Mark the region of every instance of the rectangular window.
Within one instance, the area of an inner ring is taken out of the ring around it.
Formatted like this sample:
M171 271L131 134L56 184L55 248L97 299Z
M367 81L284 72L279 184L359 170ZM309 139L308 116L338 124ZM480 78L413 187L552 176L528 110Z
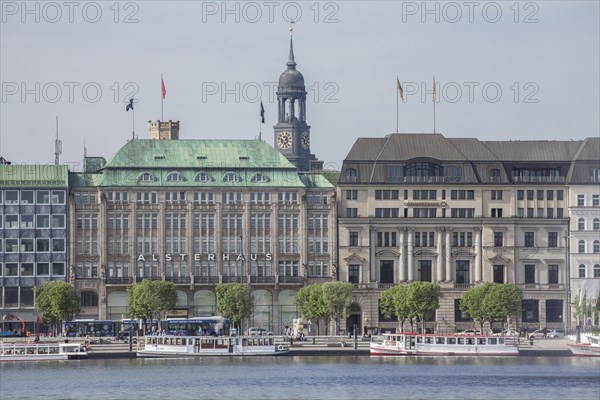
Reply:
M502 247L503 245L503 232L494 232L494 247Z
M527 247L534 247L535 245L535 237L534 232L525 232L524 235L524 246Z
M543 213L544 209L542 208L537 208L536 211L537 214L536 215L537 218L543 218Z
M60 205L65 204L65 191L63 191L53 190L51 200L52 200L52 204L56 205Z
M577 206L585 206L585 195L583 194L577 194Z
M535 323L539 322L539 300L522 300L522 322L528 322Z
M52 225L51 223L52 228L65 228L65 215L52 215Z
M563 208L557 208L557 213L556 217L559 218L563 218Z
M14 205L18 204L19 200L19 192L15 190L7 190L5 193L5 204L14 204Z
M520 218L524 218L525 214L524 212L524 208L517 208L517 217Z
M493 282L496 283L503 284L504 282L504 266L502 265L494 265L493 268Z
M380 283L384 284L388 283L393 284L394 261L390 260L381 260L380 263Z
M54 262L56 263L52 263L52 275L55 276L65 276L65 268L64 263L60 262Z
M537 190L537 200L544 200L544 190Z
M551 284L558 284L559 282L559 272L558 265L548 265L548 283Z
M349 200L357 200L357 195L358 191L356 190L346 190L346 199Z
M492 208L491 211L492 217L495 218L502 218L502 208Z
M32 263L21 263L21 268L20 275L23 276L33 276L34 274L34 264Z
M546 211L546 217L549 218L553 218L554 216L554 209L552 208L547 208Z
M503 198L503 191L501 190L492 190L491 193L491 199L494 200L502 200Z
M559 200L563 200L564 196L564 191L562 190L557 190L556 195L556 199Z
M546 322L555 323L563 323L563 300L546 300Z
M525 267L525 284L534 284L536 283L535 274L535 265L533 264L526 264Z
M50 272L50 270L49 263L44 263L37 263L36 266L37 272L36 270L36 275L39 276L49 276Z
M356 218L358 215L358 208L346 208L346 217L349 218Z
M524 200L524 190L517 190L517 200Z
M599 206L600 206L600 194L592 194L592 206L596 207Z
M469 272L469 261L465 260L457 260L456 263L456 283L459 284L468 284L470 283Z
M50 228L50 216L48 215L36 215L36 227L39 228Z
M432 261L430 260L419 260L418 263L418 280L424 282L432 282Z
M534 216L534 209L532 208L527 208L527 218L533 218Z
M548 247L557 247L558 245L558 232L548 232Z
M553 200L554 198L554 191L552 190L547 190L546 193L546 199L549 200Z
M349 235L349 246L351 246L355 247L359 245L358 242L358 232L350 232Z
M348 280L350 283L357 284L359 283L359 265L353 264L352 264L348 266Z
M34 204L34 192L30 190L25 190L21 191L21 204Z
M527 190L527 200L534 200L534 190Z
M50 204L50 192L46 190L38 190L36 193L36 204L40 205L49 204Z
M400 165L388 165L386 168L386 177L388 182L401 182L403 177L402 166Z

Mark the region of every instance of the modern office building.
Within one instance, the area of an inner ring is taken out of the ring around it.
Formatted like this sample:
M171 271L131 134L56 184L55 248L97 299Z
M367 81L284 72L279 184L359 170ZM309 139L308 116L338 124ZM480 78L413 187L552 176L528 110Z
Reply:
M50 280L67 280L67 219L68 173L67 166L51 165L10 165L2 163L0 167L0 289L1 293L0 312L0 331L9 329L21 332L22 328L18 322L18 317L26 322L26 330L34 333L34 324L37 316L34 309L34 287Z
M473 324L459 309L459 299L466 290L482 282L513 283L523 290L522 316L516 324L534 329L540 326L563 328L571 324L570 309L569 206L570 183L575 183L586 188L591 206L599 185L593 174L598 167L598 145L596 140L572 141L481 141L474 138L447 138L440 134L391 134L384 138L359 138L344 161L337 190L338 200L340 281L352 282L355 288L353 309L348 323L368 328L395 329L398 323L386 320L379 312L379 302L382 291L396 284L405 284L415 281L437 282L442 288L441 304L432 323L438 329L454 329ZM590 231L589 246L594 246ZM591 213L588 224L593 224Z

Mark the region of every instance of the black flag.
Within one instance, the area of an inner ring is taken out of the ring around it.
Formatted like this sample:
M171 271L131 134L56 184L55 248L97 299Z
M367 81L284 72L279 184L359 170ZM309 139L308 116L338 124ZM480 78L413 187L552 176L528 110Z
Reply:
M260 109L261 123L265 123L265 112L262 101L260 103Z
M132 110L134 109L133 104L134 99L132 97L126 107L126 111Z

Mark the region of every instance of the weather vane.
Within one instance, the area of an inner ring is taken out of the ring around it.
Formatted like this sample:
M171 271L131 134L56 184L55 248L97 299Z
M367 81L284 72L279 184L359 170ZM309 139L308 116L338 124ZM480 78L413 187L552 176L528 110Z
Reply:
M292 35L294 27L295 22L292 18L292 20L290 20L290 25L289 29L290 35Z

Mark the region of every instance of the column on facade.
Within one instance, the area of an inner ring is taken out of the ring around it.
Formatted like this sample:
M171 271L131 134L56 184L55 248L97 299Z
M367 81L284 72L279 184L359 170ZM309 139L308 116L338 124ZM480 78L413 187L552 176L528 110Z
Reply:
M99 261L100 277L101 279L98 290L99 310L98 318L101 320L106 319L108 314L106 299L106 278L108 274L107 268L108 269L107 263L108 259L107 254L109 252L103 250L107 248L107 223L106 225L107 217L107 208L105 196L98 195L100 204L99 206L98 229L98 239L97 248L99 252Z
M187 254L187 264L189 269L190 285L193 289L195 271L194 248L194 217L193 213L194 207L193 201L188 201L186 204L187 217L186 226L186 242L187 248L184 250ZM193 301L190 301L190 305L193 306Z
M222 281L222 264L223 266L222 254L222 203L216 201L215 208L216 212L215 213L215 251L217 255L215 258L215 262L216 274L219 278L219 283L223 282Z
M271 219L271 236L270 240L274 250L272 256L272 272L276 279L276 283L280 282L278 276L279 274L279 255L280 251L279 246L279 224L278 220L279 212L279 204L275 202L271 203L272 208Z
M475 231L475 283L481 282L482 278L482 251L481 240L482 232L481 228L476 228Z
M166 274L166 258L164 255L166 254L165 247L166 238L165 227L165 202L159 202L158 215L158 230L157 234L158 238L158 245L159 263L158 267L159 273L162 279L165 280Z
M73 234L76 230L76 218L75 201L68 201L69 219L69 229L70 235L68 235L69 251L69 256L67 260L68 264L66 266L67 276L70 282L74 285L75 271L75 266L72 264L77 261L76 256L76 239L77 235Z
M443 248L442 244L443 240L443 230L440 228L438 228L436 234L436 249L437 253L436 266L436 275L433 281L442 282L444 279L444 274L442 260L443 262Z
M406 265L404 260L405 250L405 243L404 245L405 237L405 228L399 228L399 260L398 264L399 268L399 282L405 282L407 279L406 269Z
M338 233L336 217L337 203L336 197L337 196L333 195L329 197L329 206L327 210L328 214L328 235L329 257L328 262L331 267L331 277L337 280L340 280L339 273L339 267L341 266L337 265L338 256L337 258L338 240Z
M305 191L304 193L300 192L299 195L302 200L300 202L300 208L298 226L299 224L298 235L298 245L300 250L299 255L300 255L299 266L299 275L302 276L308 277L308 244L307 231L308 233L307 224L308 217L307 206L307 202L306 200L307 194Z
M414 280L414 261L413 234L413 230L409 228L407 232L408 237L407 262L407 267L408 271L407 278L410 283Z
M131 277L134 283L136 281L137 271L137 258L136 254L138 253L137 244L137 202L130 202L129 227L129 243L131 247L130 254L129 262L128 275L123 274L123 277L126 278ZM139 253L143 253L143 249L139 249Z
M445 262L445 266L446 270L445 277L446 282L452 282L453 278L451 267L451 258L452 254L451 243L452 230L450 228L446 228L446 235Z
M245 258L242 262L242 268L241 273L247 283L251 283L250 272L250 222L251 218L250 201L245 201L243 205L243 211L242 240L242 247L241 251Z
M370 250L369 252L370 272L369 281L375 281L377 276L376 271L376 236L377 232L376 228L371 227L370 232L370 237L369 246Z

